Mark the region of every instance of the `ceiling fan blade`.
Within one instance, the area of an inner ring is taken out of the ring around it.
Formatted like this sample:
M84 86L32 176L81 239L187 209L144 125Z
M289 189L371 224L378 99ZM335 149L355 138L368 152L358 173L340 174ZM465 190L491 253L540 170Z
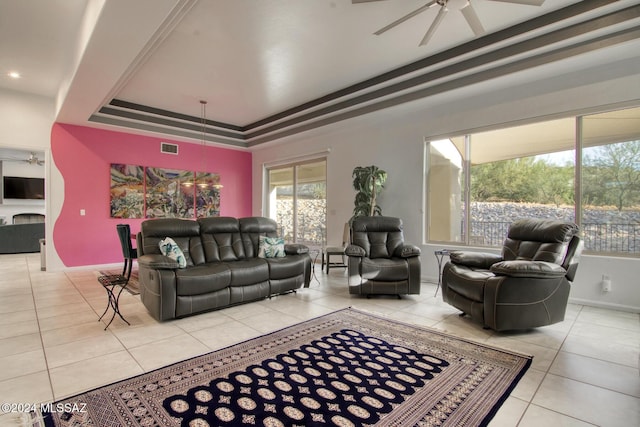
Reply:
M419 45L420 46L426 45L429 41L439 26L442 21L448 10L444 4L440 9L436 17L423 38Z
M492 1L508 3L524 5L537 6L542 6L545 0L490 0Z
M480 36L484 34L485 30L476 12L471 3L468 3L465 7L461 9L463 15L470 27L476 36Z
M436 4L438 0L434 0L429 2L423 6L415 10L404 16L384 27L380 29L373 34L379 35L393 28L398 25L419 14Z

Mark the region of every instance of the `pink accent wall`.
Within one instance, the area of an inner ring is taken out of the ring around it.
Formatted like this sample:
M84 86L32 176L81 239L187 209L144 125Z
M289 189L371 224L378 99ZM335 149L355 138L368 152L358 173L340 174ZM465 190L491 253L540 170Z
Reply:
M130 223L132 233L138 233L142 219L110 218L110 164L115 163L199 171L203 165L202 146L198 144L181 142L158 138L56 123L52 128L51 139L52 157L64 180L64 200L62 210L54 225L53 237L59 257L66 267L115 263L122 261L122 254L115 224ZM219 173L222 186L221 193L221 216L243 217L252 215L252 155L248 152L206 146L206 168L208 172ZM160 141L177 144L180 150L178 155L160 153ZM85 209L85 216L80 215L80 209Z

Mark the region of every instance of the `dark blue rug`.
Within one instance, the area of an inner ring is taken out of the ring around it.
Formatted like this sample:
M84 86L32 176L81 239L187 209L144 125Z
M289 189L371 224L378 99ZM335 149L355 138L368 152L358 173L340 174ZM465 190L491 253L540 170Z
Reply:
M395 426L486 426L531 364L531 357L489 347L432 330L396 322L351 309L346 309L220 350L57 402L60 408L70 409L46 413L35 425L60 426L366 426L374 425Z

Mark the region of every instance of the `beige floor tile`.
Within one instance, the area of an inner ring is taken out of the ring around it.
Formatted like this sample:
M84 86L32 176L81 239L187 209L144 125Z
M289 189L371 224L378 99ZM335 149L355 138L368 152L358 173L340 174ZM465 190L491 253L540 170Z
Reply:
M38 333L39 331L38 323L36 319L31 320L23 321L8 324L5 326L0 328L0 339L18 336L28 334Z
M430 318L419 315L414 314L404 311L397 311L388 314L384 317L401 322L428 328L432 327L439 322L438 321Z
M582 355L588 357L604 360L613 363L622 364L631 367L637 367L639 351L636 345L632 340L629 345L613 341L610 341L605 338L596 339L589 337L569 335L563 344L561 351Z
M42 344L40 334L36 333L28 334L11 337L0 340L0 358L5 356L17 354L42 349ZM1 366L0 370L2 370Z
M151 343L128 350L138 363L142 366L145 371L149 371L167 365L209 352L209 348L192 336L185 334L159 341L155 341Z
M300 319L296 317L273 310L267 312L243 318L239 320L242 323L263 333L267 333L272 331L277 330L299 323Z
M623 427L640 425L640 399L580 382L554 375L548 374L543 381L539 390L534 398L532 403L552 411L558 412L579 420L603 426L618 426Z
M512 392L511 396L527 402L531 402L544 378L547 373L530 368L529 368L525 374L518 383Z
M415 315L422 316L435 321L442 321L449 317L453 315L457 315L459 312L448 305L444 306L437 304L433 304L426 302L428 303L417 304L403 309L402 312L410 313Z
M457 316L449 316L442 321L437 323L434 328L450 333L454 335L472 340L478 342L483 342L493 336L494 332L482 328L480 324L474 322L469 318L456 315Z
M230 321L233 319L219 310L200 314L196 316L192 316L180 319L172 320L171 324L187 332L194 332L203 329L214 327Z
M0 314L0 326L3 326L26 321L37 321L36 311L34 309L26 310L8 313L4 313Z
M486 342L486 344L500 347L524 354L533 356L532 368L546 372L551 365L558 351L548 348L533 344L516 339L506 338L499 336L491 336Z
M5 313L9 313L26 310L30 310L35 308L33 298L33 297L30 293L28 294L13 295L7 296L3 296L0 300L0 314Z
M39 319L44 319L58 316L62 316L90 311L94 311L93 310L84 299L80 301L73 303L57 305L52 305L44 307L38 306L37 312Z
M99 356L107 355L125 350L124 346L111 333L107 333L102 336L97 336L50 347L45 348L47 363L50 369L62 366L76 363L81 361L95 358Z
M594 424L588 423L550 410L534 405L530 405L527 409L518 427L539 427L543 426L556 427L585 427L594 426Z
M489 424L489 427L508 427L517 426L519 421L522 417L527 408L528 403L513 397L508 397L495 416Z
M266 313L273 312L273 310L264 305L257 302L255 303L245 304L227 308L220 310L221 313L233 319L238 320L253 316L260 314Z
M32 289L29 281L20 281L18 280L10 282L0 283L0 296L4 298L5 297L17 295L32 295Z
M177 336L184 335L185 331L182 329L169 323L142 325L127 328L115 329L113 332L117 338L127 349L131 349L157 341L167 340L172 337Z
M593 307L585 307L580 313L576 320L577 323L584 323L595 324L601 326L625 329L639 333L640 333L640 314L636 313L622 312L620 311L611 313L613 311Z
M6 355L0 358L0 381L9 379L45 370L47 369L47 367L42 349L38 349L17 354Z
M191 335L207 346L211 350L216 350L263 335L260 331L239 321L232 320L222 325L204 329L200 329L191 333Z
M139 364L133 359L129 353L125 351L109 354L63 366L56 368L50 369L50 374L55 400L59 400L88 390L93 388L110 384L116 381L128 378L143 373L143 371Z
M496 334L497 337L509 338L536 345L556 350L560 348L567 336L570 329L562 330L546 327L542 327L536 329L523 331L503 332Z
M13 403L23 402L24 403L39 403L48 402L54 399L48 374L46 370L35 372L6 380L0 382L0 402Z
M47 331L60 328L64 328L85 323L97 322L99 316L94 310L86 309L81 312L73 313L66 313L50 317L39 319L40 329L42 331Z
M273 299L263 303L269 308L278 312L298 318L300 320L306 320L324 315L332 312L335 310L291 298L293 295L284 295L273 298Z
M61 345L94 337L99 337L110 334L104 331L104 326L101 322L94 322L82 323L80 324L41 332L42 342L45 348Z
M626 394L640 398L640 373L638 369L605 361L564 352L559 352L550 370L551 373L589 384Z

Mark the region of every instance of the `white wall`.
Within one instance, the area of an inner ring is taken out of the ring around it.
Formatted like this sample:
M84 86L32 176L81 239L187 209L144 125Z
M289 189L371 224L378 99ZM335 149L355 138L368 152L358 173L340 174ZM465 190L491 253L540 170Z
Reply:
M256 215L262 214L263 164L330 149L327 161L327 226L329 243L340 242L344 222L350 218L355 194L351 186L351 173L354 167L375 164L388 172L387 184L379 201L385 215L400 217L404 220L406 241L416 244L422 243L424 218L423 211L423 143L426 138L459 135L477 129L536 118L590 111L626 104L640 105L640 57L572 74L560 74L543 81L535 81L535 69L530 72L530 83L508 86L511 80L495 81L404 105L324 127L257 148L253 156L253 210ZM640 259L583 256L571 295L572 301L640 312L640 293L638 289L640 273ZM422 278L433 281L437 280L437 266L433 251L441 245L422 244ZM597 286L604 273L610 274L614 291L603 295Z
M64 184L60 175L52 163L50 151L50 136L55 117L55 103L53 99L4 89L0 89L0 147L27 150L44 151L45 164L44 169L46 200L44 210L46 217L46 242L53 242L52 233L53 225L61 209L64 193ZM62 265L55 251L54 245L47 243L47 270L58 268Z

